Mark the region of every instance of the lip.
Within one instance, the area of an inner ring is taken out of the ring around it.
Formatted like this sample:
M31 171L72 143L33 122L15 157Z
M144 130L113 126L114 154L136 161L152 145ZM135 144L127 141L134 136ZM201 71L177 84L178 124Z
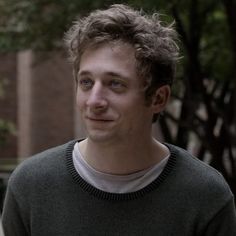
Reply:
M104 118L100 118L90 117L86 117L86 119L94 122L112 122L113 120L112 119Z

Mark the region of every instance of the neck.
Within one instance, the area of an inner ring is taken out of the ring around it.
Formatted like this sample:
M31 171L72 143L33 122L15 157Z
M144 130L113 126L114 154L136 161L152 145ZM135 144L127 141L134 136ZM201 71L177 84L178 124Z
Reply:
M79 144L82 155L88 164L98 171L111 174L122 175L134 173L148 168L156 164L165 158L169 154L169 150L163 145L151 137L149 139L135 140L133 142L129 140L126 142L121 142L111 145L94 142L88 138L83 141Z

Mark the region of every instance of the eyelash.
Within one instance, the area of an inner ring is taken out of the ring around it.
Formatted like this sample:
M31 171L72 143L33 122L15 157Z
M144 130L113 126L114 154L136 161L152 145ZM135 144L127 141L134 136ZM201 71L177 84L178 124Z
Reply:
M113 79L109 80L105 85L107 85L110 89L115 91L117 92L121 92L127 87L126 84L119 80ZM94 84L93 80L88 78L81 78L83 79L78 79L78 83L81 89L85 91L86 91L92 88Z
M118 89L125 88L125 84L118 80L112 80L109 82L109 86L115 89Z
M90 89L93 85L93 81L90 79L81 79L79 80L78 81L80 86L83 90L87 90Z

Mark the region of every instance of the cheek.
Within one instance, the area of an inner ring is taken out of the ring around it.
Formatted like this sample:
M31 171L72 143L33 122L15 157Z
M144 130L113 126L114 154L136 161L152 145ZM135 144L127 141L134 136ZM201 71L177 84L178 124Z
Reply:
M139 119L140 116L142 116L146 109L145 108L143 104L143 100L140 99L127 97L127 98L121 100L123 101L122 104L119 100L119 105L116 107L119 107L125 117L129 120L134 120Z
M79 95L77 91L76 98L76 103L77 107L81 110L85 105L86 104L86 100L84 96L80 96L82 95L80 93Z

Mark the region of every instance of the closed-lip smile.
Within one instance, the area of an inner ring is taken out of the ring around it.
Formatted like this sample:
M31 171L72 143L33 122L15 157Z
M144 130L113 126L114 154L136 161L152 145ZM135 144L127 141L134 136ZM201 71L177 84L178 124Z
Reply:
M99 122L110 122L114 120L106 118L102 118L96 117L97 118L93 117L86 117L87 119L92 121Z

